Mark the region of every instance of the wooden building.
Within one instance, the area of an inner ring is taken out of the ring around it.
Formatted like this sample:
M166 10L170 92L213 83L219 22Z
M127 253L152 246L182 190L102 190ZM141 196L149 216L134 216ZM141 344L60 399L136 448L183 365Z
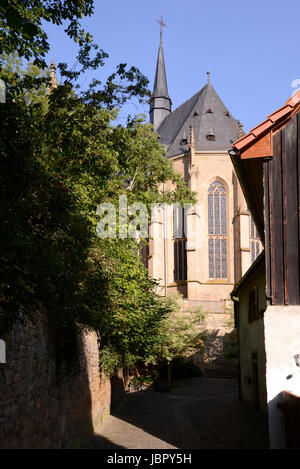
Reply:
M263 122L233 144L233 149L229 152L249 209L252 215L264 246L265 252L248 271L233 290L232 297L235 301L239 334L240 362L240 380L242 398L261 408L268 407L270 443L272 448L282 448L286 447L283 391L287 390L300 396L300 368L296 358L300 351L300 251L300 219L299 215L300 193L300 90L282 107L273 113ZM265 280L264 299L260 293Z

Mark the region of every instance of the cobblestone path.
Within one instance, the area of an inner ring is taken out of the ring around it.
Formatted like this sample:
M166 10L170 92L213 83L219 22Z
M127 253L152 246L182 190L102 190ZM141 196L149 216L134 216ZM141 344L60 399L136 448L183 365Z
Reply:
M235 379L228 379L200 377L176 382L170 393L155 392L150 389L130 394L105 421L94 436L90 437L82 446L82 448L110 449L115 448L140 449L172 449L253 448L268 448L267 423L266 416L259 412L248 407L239 401L237 383Z

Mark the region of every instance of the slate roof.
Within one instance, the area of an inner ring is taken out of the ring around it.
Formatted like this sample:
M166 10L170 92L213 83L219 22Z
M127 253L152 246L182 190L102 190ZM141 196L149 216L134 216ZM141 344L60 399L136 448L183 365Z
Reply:
M190 124L194 125L195 145L196 151L227 151L232 147L232 143L239 138L240 129L238 120L234 119L225 106L210 83L207 83L201 90L167 116L158 128L159 140L165 147L167 157L175 156L189 150L189 145L180 145L184 138L188 139L190 131ZM207 141L207 135L212 131L215 136L215 141Z

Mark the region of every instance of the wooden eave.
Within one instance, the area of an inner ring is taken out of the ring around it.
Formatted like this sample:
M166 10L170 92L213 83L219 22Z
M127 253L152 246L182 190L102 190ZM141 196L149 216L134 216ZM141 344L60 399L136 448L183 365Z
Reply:
M252 129L251 129L249 133L233 143L233 148L238 151L241 159L268 158L273 158L273 146L272 148L273 135L284 127L294 115L300 111L300 91L299 91L287 101L286 104L268 116L268 118L260 124Z

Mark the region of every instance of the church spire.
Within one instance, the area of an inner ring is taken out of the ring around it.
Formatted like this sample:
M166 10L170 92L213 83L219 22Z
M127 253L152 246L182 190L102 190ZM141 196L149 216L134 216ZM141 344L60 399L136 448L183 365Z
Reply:
M167 26L163 22L162 16L160 21L158 21L160 25L160 41L157 61L155 79L153 91L151 98L150 107L150 121L153 125L156 131L164 119L171 111L171 100L168 93L167 84L165 65L164 58L162 42L162 28Z

